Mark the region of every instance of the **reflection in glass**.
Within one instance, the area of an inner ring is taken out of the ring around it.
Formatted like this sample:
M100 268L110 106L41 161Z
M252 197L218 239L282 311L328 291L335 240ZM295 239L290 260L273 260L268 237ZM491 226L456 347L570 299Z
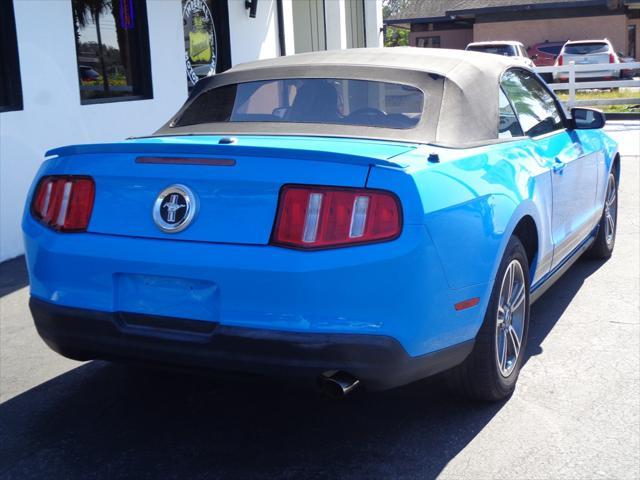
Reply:
M139 0L72 0L80 91L82 100L91 100L145 95L142 79L139 31L142 23Z
M292 78L280 80L257 81L228 85L205 91L196 98L176 122L176 126L221 122L263 122L341 124L406 129L414 127L420 120L424 104L424 93L415 87L391 83L372 81L329 78L325 79L309 78Z
M512 102L516 110L520 124L526 135L533 137L554 131L563 127L562 119L555 102L553 98L541 83L529 72L509 70L503 75L502 86L506 94Z

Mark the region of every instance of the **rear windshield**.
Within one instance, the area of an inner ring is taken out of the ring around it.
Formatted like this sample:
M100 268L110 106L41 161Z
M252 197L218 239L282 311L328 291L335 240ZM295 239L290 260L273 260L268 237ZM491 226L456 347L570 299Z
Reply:
M487 53L495 54L505 56L516 56L516 50L513 46L509 45L486 45L482 46L468 46L466 50Z
M564 54L572 54L581 55L599 53L608 53L608 44L599 42L597 43L591 43L571 44L565 45L564 50Z
M554 55L558 55L562 47L562 45L557 45L555 46L548 46L538 47L538 50L545 53Z
M425 102L423 92L415 87L398 84L373 81L329 78L325 79L294 78L251 82L226 85L203 92L191 103L174 124L176 126L224 122L265 122L357 125L399 129L413 128L420 120Z

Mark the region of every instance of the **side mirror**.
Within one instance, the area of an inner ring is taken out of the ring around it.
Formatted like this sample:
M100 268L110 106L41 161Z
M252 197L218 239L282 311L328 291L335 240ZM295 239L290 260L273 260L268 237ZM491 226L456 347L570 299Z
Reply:
M534 54L529 57L533 60L537 60L538 58L538 54Z
M606 117L604 113L598 110L586 108L572 108L571 110L572 124L574 129L598 129L603 128L606 122Z

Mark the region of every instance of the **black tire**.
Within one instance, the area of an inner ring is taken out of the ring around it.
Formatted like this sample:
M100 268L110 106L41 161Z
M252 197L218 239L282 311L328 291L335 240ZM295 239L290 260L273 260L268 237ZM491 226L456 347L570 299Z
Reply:
M595 241L586 253L589 258L608 260L612 255L615 244L617 228L618 212L618 187L615 173L611 172L608 177L607 190L605 194L605 203L600 221L597 235ZM613 229L610 225L609 214L613 222ZM611 202L610 193L614 194Z
M477 400L488 401L496 401L506 398L513 393L526 350L529 322L530 283L528 259L525 249L517 237L513 236L509 241L505 253L498 270L483 323L477 335L473 351L462 364L452 370L448 375L448 384L458 393ZM498 356L498 333L502 327L499 319L498 308L501 302L501 291L507 270L515 260L520 266L523 277L524 291L524 311L521 317L522 325L522 332L519 350L512 365L512 371L506 376L501 373Z

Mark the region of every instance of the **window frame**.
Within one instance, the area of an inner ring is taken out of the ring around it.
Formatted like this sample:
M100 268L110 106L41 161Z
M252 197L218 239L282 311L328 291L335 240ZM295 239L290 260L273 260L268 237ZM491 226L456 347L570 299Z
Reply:
M14 7L13 0L0 0L0 6L5 14L0 15L0 82L5 90L6 98L0 98L0 112L20 111L24 109L17 37Z
M525 136L534 140L540 138L556 134L565 131L571 127L564 108L554 93L540 77L537 73L520 67L512 67L505 70L501 75L499 85L502 90L503 87L504 76L509 72L520 72L526 74L532 75L534 79L538 82L547 93L549 93L560 116L562 124L560 127L552 131L543 133L535 136L528 135L521 126L521 128ZM512 100L506 91L503 92L512 105L520 124L520 120L518 112Z
M153 99L153 85L151 61L147 7L147 0L133 0L134 4L137 8L136 15L138 25L136 25L135 42L139 48L137 55L143 60L139 63L141 84L140 89L142 93L134 95L114 97L86 99L82 98L78 57L80 52L78 50L79 44L74 40L76 52L76 74L78 78L78 94L81 105L91 105L145 100L149 100ZM76 21L72 13L72 22Z

